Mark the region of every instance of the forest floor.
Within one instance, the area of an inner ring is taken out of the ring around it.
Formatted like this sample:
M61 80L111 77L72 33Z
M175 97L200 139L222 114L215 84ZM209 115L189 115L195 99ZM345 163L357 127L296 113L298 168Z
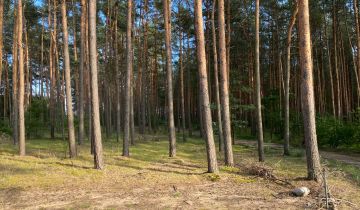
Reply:
M139 137L136 145L131 148L131 158L125 158L121 156L121 144L113 140L104 140L104 151L106 167L103 171L93 170L93 158L89 153L90 147L87 142L79 148L79 156L72 160L67 158L67 142L60 140L39 139L27 141L27 157L17 157L17 149L12 145L10 140L0 139L0 209L306 209L319 209L323 204L322 199L324 195L322 186L304 179L306 175L306 166L304 154L301 150L296 150L291 157L283 157L280 151L276 148L266 147L266 164L257 164L256 150L251 147L240 145L234 145L234 154L236 167L226 167L222 165L223 156L219 153L220 173L216 175L204 173L207 168L205 146L202 140L198 138L191 138L185 143L178 137L177 152L177 158L168 158L168 142L166 138L159 137L143 139ZM331 195L337 205L338 209L360 209L360 181L356 177L360 172L358 168L324 160L323 163L328 172L328 183ZM306 186L311 189L311 195L302 198L293 197L290 192L294 187ZM260 176L251 169L263 168L280 180Z

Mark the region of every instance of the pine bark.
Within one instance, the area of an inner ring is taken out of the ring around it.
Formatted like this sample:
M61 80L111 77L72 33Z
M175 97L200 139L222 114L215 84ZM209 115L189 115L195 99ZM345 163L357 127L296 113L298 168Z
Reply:
M150 104L147 103L147 97L146 92L147 92L146 88L147 82L147 76L149 68L148 67L148 18L147 20L148 14L148 0L144 0L144 4L143 27L144 32L143 37L143 54L142 52L143 60L143 72L142 77L141 96L141 130L143 134L145 133L146 123L146 106Z
M163 0L165 28L165 34L166 56L166 74L167 86L168 118L169 140L169 156L171 157L175 157L176 155L176 138L175 131L174 114L173 97L172 64L172 60L171 37L171 4L171 0Z
M3 12L4 4L4 0L0 0L0 85L1 83L2 74L3 66L3 60L2 62L3 54L3 32L2 34L3 30Z
M218 13L219 35L219 50L220 66L220 79L221 101L221 108L223 124L224 143L225 159L225 164L229 166L233 166L234 164L232 147L231 126L230 112L229 97L229 91L228 76L227 67L228 69L226 54L225 26L224 11L224 0L218 0Z
M10 93L9 76L9 65L7 60L5 60L4 75L5 84L4 101L4 115L5 119L11 119L11 116L7 115L10 113L8 113L10 102L9 91Z
M181 107L181 111L182 129L182 135L184 143L186 141L186 137L185 132L186 128L185 109L185 102L184 83L184 76L183 57L183 34L181 30L180 33L180 45L179 54L180 74L180 89Z
M202 0L195 0L194 4L195 20L196 35L197 43L197 58L199 75L200 91L200 99L202 116L203 120L204 135L206 143L207 156L208 166L208 173L218 173L218 168L216 155L216 151L213 134L212 121L210 106L209 94L208 87L208 82L206 66L205 41L203 25L202 4Z
M306 151L308 174L308 179L319 181L320 177L321 168L317 142L315 112L313 80L313 69L312 56L310 28L309 15L309 7L308 0L299 0L299 33L300 66L302 72L301 93L302 112L303 116L304 128L304 135L306 147Z
M115 17L116 17L114 25L115 28L114 33L115 38L114 39L115 63L116 83L116 134L117 142L119 142L121 126L121 77L121 73L119 67L119 51L118 47L119 43L118 38L118 19L117 21L118 12L117 14L118 7L116 3L115 13Z
M338 55L338 48L337 28L338 30L337 21L337 5L336 0L333 0L333 45L334 53L333 57L334 61L335 81L336 92L336 116L339 120L340 119L342 114L341 109L342 111L341 102L341 98L340 81Z
M18 114L18 101L17 103L18 97L18 46L17 42L18 30L18 15L15 9L14 14L14 20L13 47L13 54L12 73L12 117L13 125L12 123L13 129L13 141L14 145L18 144L19 143L19 139Z
M216 30L215 21L216 0L214 0L213 3L212 11L211 16L212 32L213 50L214 71L215 88L216 104L217 109L216 109L219 133L219 151L223 151L224 150L223 133L222 127L221 110L220 96L219 89L219 83L218 74L219 76L218 67L218 62L217 43L217 42Z
M70 59L68 45L68 34L67 17L66 4L66 0L63 0L61 6L62 21L63 35L63 49L65 78L66 100L67 111L68 125L68 136L69 146L70 158L73 158L77 156L76 150L75 129L74 127L73 104L71 84L71 78Z
M360 30L359 17L358 4L358 0L353 0L353 6L355 17L355 23L357 42L356 40L357 48L357 63L356 61L357 67L357 82L356 80L357 86L357 105L360 106L360 84L359 80L360 74Z
M131 61L130 66L131 70L130 75L131 80L130 87L130 141L131 145L135 145L135 129L134 112L134 96L133 81L134 83L133 74L133 61Z
M126 75L125 84L125 97L124 118L124 133L123 148L122 155L125 156L129 156L129 148L131 133L131 122L130 118L131 118L132 99L131 95L132 89L132 6L133 3L132 0L128 0L127 5L127 41L126 43L127 55L126 59L127 63Z
M327 58L328 66L329 79L330 87L331 107L331 112L334 117L336 116L335 96L334 88L333 75L331 59L330 46L330 39L328 38L327 29L327 22L325 17L324 15L325 28L324 33L325 31L325 36L327 40L326 41L326 55L328 59Z
M91 89L92 111L93 124L94 142L94 161L96 169L104 169L103 157L101 133L100 117L99 108L98 84L97 58L96 30L96 0L89 0L89 51L90 59L91 81Z
M187 83L187 112L188 130L188 134L191 138L192 134L192 124L191 115L192 110L191 107L191 95L192 91L191 86L191 68L187 68L187 73L186 77ZM187 37L187 57L190 57L190 44L189 37Z
M227 74L228 80L229 90L230 92L230 53L231 35L231 0L226 0L226 33L226 50L227 68Z
M260 19L260 0L256 0L255 24L255 34L256 38L255 43L255 63L256 85L256 110L257 126L258 148L259 161L262 162L264 161L264 157L263 132L262 116L261 103L261 89L260 68L260 37L259 33Z
M41 98L45 97L44 96L43 91L43 85L44 69L44 31L45 33L44 24L44 19L42 16L41 20L42 18L42 24L41 41L41 64L40 81L41 79L40 84L40 88L39 93Z
M291 64L291 50L292 34L292 30L296 22L296 18L298 13L298 8L297 1L295 7L295 8L291 17L288 29L287 38L287 55L286 53L287 59L285 75L285 106L284 110L285 110L284 116L285 118L284 122L285 126L284 131L284 155L290 155L290 103L289 98L290 88L290 84Z
M53 140L55 137L55 87L55 71L56 65L54 59L55 40L56 39L55 30L56 26L55 25L55 19L54 22L54 30L52 30L51 5L51 0L49 0L48 3L48 24L50 40L49 59L49 70L50 90L50 103L49 107L50 115L50 135ZM52 9L55 10L55 9L56 8Z
M18 28L17 39L18 50L19 56L18 54L19 60L18 68L19 72L19 83L18 104L18 119L19 126L18 124L19 130L19 154L20 156L24 156L26 155L25 144L25 125L24 104L25 85L24 74L24 62L23 41L23 35L22 37L23 31L23 9L22 0L18 0L18 6L17 4L18 14L18 25L17 30Z
M31 103L31 96L32 89L31 82L31 76L32 74L30 69L29 50L28 35L27 28L24 11L23 12L23 34L24 32L23 38L25 39L24 42L24 49L25 47L24 54L24 79L25 85L24 83L25 88L24 97L24 109L27 110Z
M84 74L86 54L85 50L86 46L85 39L86 41L86 25L87 7L86 0L81 0L81 10L80 37L80 56L79 77L79 105L78 103L79 109L79 123L78 140L78 144L82 144L84 137L85 128L84 127Z

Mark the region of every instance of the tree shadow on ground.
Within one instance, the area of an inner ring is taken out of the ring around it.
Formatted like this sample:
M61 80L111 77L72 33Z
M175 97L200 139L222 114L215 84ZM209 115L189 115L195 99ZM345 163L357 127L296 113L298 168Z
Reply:
M176 166L168 165L164 164L158 165L160 167L145 166L138 166L134 165L129 162L124 162L119 162L111 165L113 165L128 168L129 168L141 171L149 171L165 173L172 173L182 175L200 175L205 173L203 172L194 172L194 169L189 169L181 168ZM187 171L180 171L175 169L189 170ZM161 168L161 166L164 166L164 168Z
M29 163L43 165L58 165L68 167L83 169L94 169L91 167L87 166L83 166L72 163L65 163L58 161L45 162L43 161L37 161L24 159L10 158L3 157L2 159L19 162L25 163ZM25 171L28 169L20 168L20 167L16 170L21 170ZM0 164L0 169L2 172L2 168Z

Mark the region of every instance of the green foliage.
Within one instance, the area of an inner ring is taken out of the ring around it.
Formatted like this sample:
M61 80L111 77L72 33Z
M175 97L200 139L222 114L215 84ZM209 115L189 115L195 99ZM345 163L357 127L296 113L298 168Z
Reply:
M4 133L10 135L12 135L12 130L11 125L9 121L10 120L5 119L7 120L1 120L0 123L0 133Z
M335 118L331 116L327 116L323 117L317 117L317 133L319 144L322 146L327 146L333 148L337 148L341 146L349 147L350 146L359 145L360 141L360 124L359 120L351 122L342 121ZM354 115L354 116L358 115L359 109Z
M33 136L37 138L42 137L43 131L47 126L44 124L48 121L47 116L48 111L47 102L43 99L33 98L33 99L30 106L27 111L25 116L26 120L26 129L28 137Z
M290 111L290 129L292 136L301 136L303 133L303 119L301 113L298 113L294 111Z
M254 104L250 104L246 105L238 104L240 105L234 105L231 107L236 107L241 109L246 112L250 112L255 111L256 107Z
M264 127L266 127L270 128L272 134L282 135L283 131L283 117L282 112L284 111L280 108L282 108L280 104L281 104L279 93L280 92L276 89L272 89L274 90L270 90L269 95L265 97L263 97L262 103L265 108L263 108L264 123Z

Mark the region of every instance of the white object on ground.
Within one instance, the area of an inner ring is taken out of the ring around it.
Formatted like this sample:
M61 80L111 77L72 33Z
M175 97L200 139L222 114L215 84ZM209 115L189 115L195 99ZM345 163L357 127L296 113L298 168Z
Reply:
M298 197L304 197L308 195L309 195L310 191L309 188L305 187L299 187L301 188L297 188L292 191L292 194Z

